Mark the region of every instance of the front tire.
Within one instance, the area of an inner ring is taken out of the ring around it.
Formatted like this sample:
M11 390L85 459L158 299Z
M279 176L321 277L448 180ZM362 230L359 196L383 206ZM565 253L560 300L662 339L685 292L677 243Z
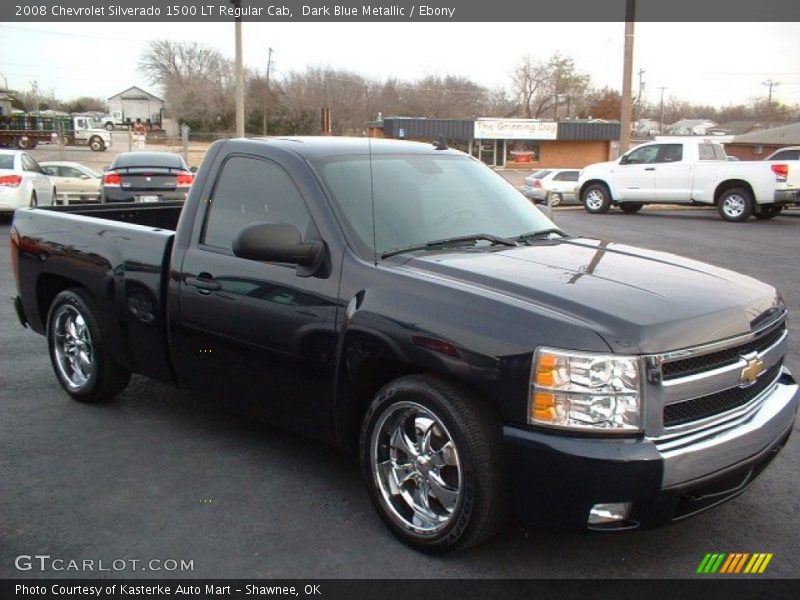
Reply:
M96 309L85 293L79 289L71 289L60 292L52 302L47 319L47 339L52 366L59 382L66 392L76 400L86 403L96 403L110 398L121 392L128 384L131 373L112 359L107 347L108 336L95 316Z
M438 554L477 544L497 532L505 518L502 449L502 427L499 418L489 406L472 393L439 377L428 375L411 375L393 381L380 390L370 404L363 421L360 443L361 464L371 499L382 521L405 544L425 553Z
M90 149L95 152L104 151L106 147L102 139L98 137L94 137L90 139L89 145Z
M591 214L602 214L607 213L611 205L611 197L608 188L603 184L592 184L585 189L582 194L582 200L585 210Z
M723 192L718 201L718 210L721 217L725 220L731 222L742 222L747 220L753 213L753 208L754 202L751 194L746 188L732 188Z

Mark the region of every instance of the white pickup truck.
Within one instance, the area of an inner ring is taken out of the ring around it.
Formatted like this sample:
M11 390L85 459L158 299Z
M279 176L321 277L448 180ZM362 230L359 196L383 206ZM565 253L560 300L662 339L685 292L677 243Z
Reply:
M636 213L646 203L671 204L699 204L716 205L723 219L736 222L745 221L751 216L761 219L769 219L778 215L783 207L800 201L800 168L792 161L728 161L723 147L719 144L704 139L696 141L677 141L647 143L632 149L615 161L592 164L581 171L575 191L588 212L598 214L607 212L613 203L625 212Z

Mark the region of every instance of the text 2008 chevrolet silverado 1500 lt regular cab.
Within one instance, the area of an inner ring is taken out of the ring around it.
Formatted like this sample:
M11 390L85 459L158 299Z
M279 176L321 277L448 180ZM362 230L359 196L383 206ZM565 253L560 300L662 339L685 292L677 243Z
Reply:
M662 141L639 145L614 161L591 164L581 171L575 192L588 212L596 214L607 212L614 202L626 213L637 213L645 203L701 205L715 205L723 219L736 222L745 221L751 216L764 220L777 216L784 207L800 201L800 169L790 161L728 161L724 149L720 144L701 139L688 141Z
M357 451L377 514L396 535L419 550L438 552L477 543L498 529L507 508L530 522L588 528L629 528L680 519L738 494L771 461L790 435L798 403L797 385L782 364L788 346L785 307L774 288L739 274L668 254L564 234L503 179L471 157L439 146L390 140L296 138L220 141L210 148L185 205L128 205L18 210L12 225L12 251L19 291L16 306L22 321L46 336L55 373L62 387L77 400L96 402L123 391L133 371L183 388Z

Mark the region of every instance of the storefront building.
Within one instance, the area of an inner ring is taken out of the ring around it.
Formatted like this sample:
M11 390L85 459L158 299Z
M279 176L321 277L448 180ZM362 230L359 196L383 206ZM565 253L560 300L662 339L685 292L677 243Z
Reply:
M614 159L617 154L620 127L618 122L575 120L555 122L529 119L507 119L485 118L473 120L458 120L392 117L375 124L370 132L384 137L422 141L432 141L444 136L449 146L471 154L491 167L528 169L535 168L581 168L589 164Z

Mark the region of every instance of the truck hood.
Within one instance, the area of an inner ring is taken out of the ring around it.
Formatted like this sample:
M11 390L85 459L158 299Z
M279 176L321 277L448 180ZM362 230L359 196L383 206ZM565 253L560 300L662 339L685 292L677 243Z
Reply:
M747 276L675 255L595 239L573 238L499 250L463 250L415 256L405 266L422 274L454 280L474 288L478 294L482 290L529 302L533 311L539 306L558 311L569 318L582 321L603 337L613 351L621 353L655 353L689 347L750 332L767 315L783 305L775 288Z

